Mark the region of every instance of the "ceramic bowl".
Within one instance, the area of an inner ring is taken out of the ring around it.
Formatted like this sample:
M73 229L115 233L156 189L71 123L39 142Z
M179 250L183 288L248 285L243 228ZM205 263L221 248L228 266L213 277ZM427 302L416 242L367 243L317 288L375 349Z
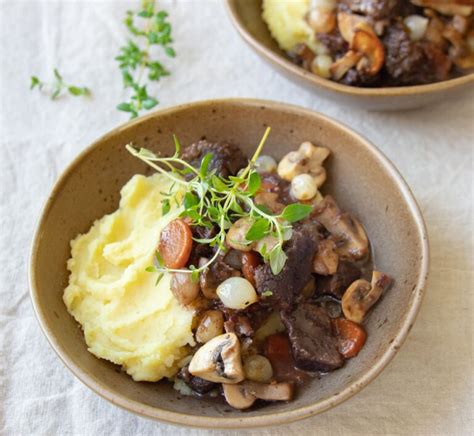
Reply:
M113 403L139 415L172 423L192 426L233 428L286 423L325 411L355 394L375 378L395 355L412 327L421 302L428 269L428 245L425 227L416 201L397 170L377 148L348 128L320 114L293 106L265 101L230 99L194 103L158 111L117 128L92 144L75 159L57 181L42 212L32 246L29 275L32 301L40 324L51 345L67 367L84 383L98 394ZM147 167L128 153L123 146L129 142L163 152L171 152L173 148L172 133L176 134L184 145L203 138L213 141L230 141L239 145L250 156L268 125L272 128L264 152L279 158L306 140L329 148L333 152L326 166L329 176L323 191L334 195L342 209L352 212L365 226L374 249L376 267L394 277L395 282L367 319L368 340L361 353L342 368L298 390L295 400L289 403L274 403L259 409L241 412L219 402L180 396L168 383L137 383L113 364L95 357L88 352L81 329L67 311L61 297L68 281L66 262L70 255L70 241L79 233L87 232L94 220L117 209L120 189L135 173L146 173ZM373 391L373 395L387 395Z
M417 108L452 98L460 97L467 92L474 94L474 72L457 78L425 85L397 87L362 88L344 85L318 76L296 65L288 59L285 53L278 47L261 15L261 0L226 0L227 10L233 24L244 41L263 59L279 72L294 82L307 88L319 95L337 102L343 105L370 110L391 111Z

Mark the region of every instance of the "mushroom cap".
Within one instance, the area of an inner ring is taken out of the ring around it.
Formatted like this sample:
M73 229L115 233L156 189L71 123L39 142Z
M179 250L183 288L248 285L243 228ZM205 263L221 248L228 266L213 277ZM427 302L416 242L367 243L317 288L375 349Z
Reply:
M248 391L245 388L242 384L223 384L223 392L226 400L229 405L237 409L245 409L251 407L257 398Z
M226 333L215 337L206 343L196 351L189 365L189 372L193 375L212 382L233 384L238 383L244 379L244 371L242 366L241 357L240 343L237 337L234 333Z
M362 322L366 314L370 309L378 300L384 291L391 284L392 280L389 276L381 272L373 271L371 283L362 279L357 280L351 284L344 294L341 301L343 313L348 320L358 323Z

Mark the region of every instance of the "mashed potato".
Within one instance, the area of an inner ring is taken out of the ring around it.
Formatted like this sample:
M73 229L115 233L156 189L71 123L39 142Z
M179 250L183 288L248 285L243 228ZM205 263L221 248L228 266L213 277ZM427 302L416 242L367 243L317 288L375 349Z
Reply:
M166 176L157 174L150 177L135 175L122 189L119 210L96 221L88 233L79 236L71 242L72 256L67 265L71 273L68 286L65 290L63 298L68 310L82 326L89 351L98 357L119 364L137 381L156 381L164 377L173 376L188 353L188 345L194 344L191 327L194 311L182 307L170 292L170 276L166 274L156 287L156 274L146 272L145 268L152 264L154 252L161 229L179 213L174 207L165 217L161 216L161 192L168 192L172 184ZM174 188L174 192L178 199L184 194Z
M266 22L272 35L279 45L284 50L291 50L297 43L306 43L311 47L313 44L313 32L304 18L305 14L309 11L311 0L263 0L263 18Z

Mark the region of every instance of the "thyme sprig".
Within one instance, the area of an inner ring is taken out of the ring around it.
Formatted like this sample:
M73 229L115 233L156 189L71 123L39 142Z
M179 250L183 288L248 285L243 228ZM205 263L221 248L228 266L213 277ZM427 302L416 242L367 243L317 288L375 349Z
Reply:
M275 214L263 205L256 204L253 199L261 185L261 178L255 168L256 161L270 132L270 128L267 128L254 154L246 167L235 176L224 178L217 175L210 167L212 154L206 154L201 161L200 168L196 169L180 157L181 145L174 135L175 153L170 157L163 157L143 148L137 149L131 144L125 146L130 153L173 181L173 183L185 187L185 193L180 208L180 217L187 217L193 226L200 226L219 229L215 236L205 239L193 238L195 242L215 247L215 253L209 261L200 267L192 265L188 269L180 270L166 268L158 252L156 252L156 265L148 267L147 271L159 273L158 281L164 272L180 272L191 273L194 279L198 278L199 274L213 263L221 253L226 251L225 241L228 230L237 219L245 217L252 219L252 224L245 237L249 244L269 236L275 237L276 243L267 249L266 244L261 244L259 252L270 266L273 274L279 274L288 258L283 249L284 242L291 238L292 224L306 217L312 210L311 206L297 203L286 206L281 213ZM162 211L167 213L170 209L171 189L162 202ZM185 180L188 175L193 175L191 180Z
M87 87L72 85L65 82L62 76L56 68L53 70L54 76L54 82L50 83L45 82L40 79L36 76L31 76L30 88L31 90L36 88L50 95L51 99L54 100L68 92L71 96L89 96L90 92Z
M150 110L160 102L148 93L147 84L143 84L144 74L150 82L158 81L163 77L171 74L157 58L152 56L152 46L161 46L168 57L175 57L176 53L172 46L172 28L167 19L168 15L164 10L156 11L156 0L142 0L140 11L128 11L124 23L135 40L129 39L126 45L120 48L120 53L115 59L119 62L124 88L132 90L129 100L116 105L118 110L130 113L131 118L137 117L142 110Z

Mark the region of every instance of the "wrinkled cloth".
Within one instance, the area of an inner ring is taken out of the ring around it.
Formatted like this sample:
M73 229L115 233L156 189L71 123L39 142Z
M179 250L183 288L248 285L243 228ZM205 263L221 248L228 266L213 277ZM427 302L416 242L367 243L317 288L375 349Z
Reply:
M457 100L444 102L416 111L392 113L370 113L347 108L322 98L286 80L259 59L243 42L232 27L221 0L161 2L171 14L177 58L166 62L173 74L149 90L159 95L160 107L213 97L252 97L285 101L323 112L354 128L376 144L398 167L417 197L428 226L431 245L431 270L429 286L419 317L400 353L379 378L350 400L323 414L303 421L278 427L244 431L230 431L186 429L146 420L113 406L82 385L62 364L46 341L35 318L28 293L27 274L28 254L36 220L54 182L66 165L93 140L128 119L127 115L116 110L115 106L126 98L115 57L128 35L122 22L126 10L137 3L103 2L31 2L4 0L0 3L0 304L0 434L5 435L281 435L463 435L472 434L474 402L473 395L473 185L474 101L472 92ZM30 74L50 80L53 67L58 67L64 78L76 84L89 86L93 92L92 99L66 97L53 102L39 92L29 90Z

